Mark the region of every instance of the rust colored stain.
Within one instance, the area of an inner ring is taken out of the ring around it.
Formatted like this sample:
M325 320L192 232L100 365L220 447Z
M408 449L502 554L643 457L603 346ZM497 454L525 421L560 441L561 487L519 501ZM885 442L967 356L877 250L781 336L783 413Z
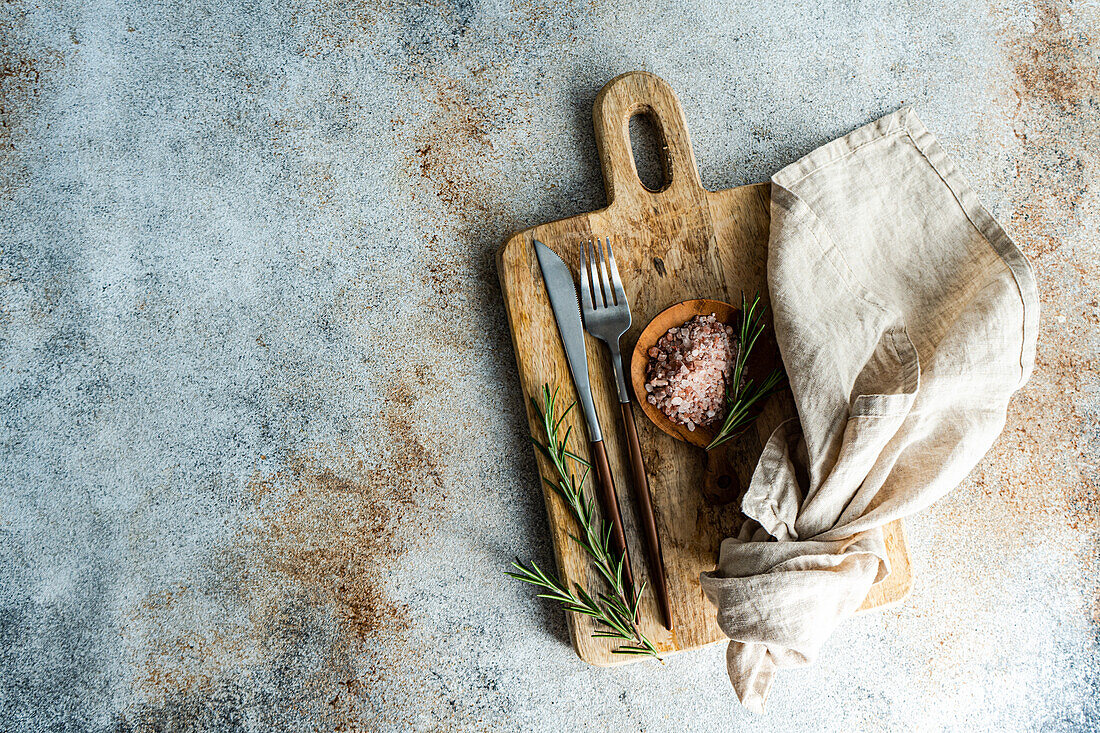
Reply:
M130 684L141 693L141 703L156 709L164 709L187 697L211 696L223 678L246 664L250 645L235 637L232 629L222 629L215 626L203 625L185 629L173 628L172 633L162 635L164 630L161 624L172 625L178 615L195 611L200 598L193 589L185 585L178 585L170 589L150 595L131 616L130 622L122 631L123 644L136 650Z
M407 628L406 607L389 599L382 589L387 565L406 551L407 539L424 531L424 513L437 506L444 490L439 467L403 413L413 407L412 391L404 384L394 389L387 403L387 428L393 444L386 462L373 466L344 448L334 462L328 451L293 457L285 470L274 476L259 476L250 484L260 521L244 537L261 568L304 592L312 604L330 607L351 637L360 640L379 634L396 634Z
M427 251L428 256L424 278L438 296L444 297L457 295L463 288L457 278L459 268L454 258L448 257L446 252L439 240L439 234L432 234L428 236Z
M1100 47L1096 34L1100 25L1084 23L1084 29L1071 27L1067 21L1072 17L1067 3L1058 0L1038 4L1033 8L1038 18L1030 32L1021 33L1016 27L1001 33L1015 73L1015 108L1012 113L1013 131L1021 147L1016 174L1019 207L1011 222L1029 255L1041 257L1056 250L1071 231L1070 224L1081 219L1083 207L1095 207L1095 196L1087 196L1097 174L1098 156L1096 133L1100 128Z
M415 507L412 495L378 488L381 482L364 476L345 476L311 458L296 458L293 466L268 489L262 478L256 482L258 503L261 508L261 526L252 536L262 569L283 578L306 594L311 604L330 607L352 637L363 639L382 631L402 631L407 625L404 607L389 600L381 588L377 570L384 561L399 554L394 530L399 518Z
M282 714L299 714L306 719L324 719L332 730L359 730L372 713L364 701L384 695L371 685L395 664L414 669L419 662L403 640L413 622L408 606L390 596L392 565L429 530L429 518L437 514L445 495L438 451L421 441L411 416L415 408L415 392L403 381L390 389L382 412L384 455L372 462L365 451L346 446L317 446L290 456L281 471L255 474L247 485L244 528L211 564L220 577L213 588L181 583L147 596L133 612L123 636L133 659L131 686L139 703L128 712L127 725L137 726L176 718L193 720L196 700L210 700L271 671L281 658L304 653L324 656L291 682L296 703L282 702ZM384 644L383 658L373 661L367 653L376 639ZM247 618L222 616L237 608L248 608Z
M498 155L488 131L491 118L489 110L474 103L461 85L453 80L441 79L434 82L429 93L433 96L433 113L423 126L410 163L413 176L445 207L448 221L466 224L492 211L495 197L491 188L479 173Z
M405 151L405 187L425 218L423 266L420 279L436 296L452 298L483 290L471 287L471 277L487 282L495 281L495 270L484 242L501 239L507 228L501 225L509 193L502 189L500 171L507 168L508 154L514 154L510 140L498 146L495 137L514 135L521 129L519 103L530 96L522 89L505 96L483 97L483 89L496 83L497 70L474 65L461 80L427 73L421 90L431 110L411 125L396 117L390 123L396 134L395 143Z
M1004 433L972 478L985 493L1003 503L1020 520L1060 522L1076 531L1095 532L1100 518L1100 488L1097 484L1097 417L1090 405L1100 372L1096 351L1083 347L1100 322L1097 297L1100 274L1100 235L1087 227L1088 218L1097 213L1098 198L1093 181L1100 168L1097 132L1100 128L1100 26L1076 19L1073 27L1068 5L1057 0L1034 6L1036 21L1028 33L1008 29L1002 33L1015 75L1015 104L1011 117L1018 146L1017 174L1009 191L1017 208L1008 229L1036 265L1042 309L1035 373L1029 385L1013 399ZM1073 254L1059 252L1068 245Z
M0 197L9 197L25 179L25 168L17 152L20 142L26 135L47 79L64 64L61 52L47 48L35 48L17 41L17 30L26 22L26 13L21 3L8 3L6 8L0 8Z
M1065 27L1062 20L1071 11L1065 2L1054 2L1037 6L1039 20L1031 37L1016 43L1016 62L1014 67L1024 93L1043 99L1067 112L1071 112L1093 99L1097 89L1098 69L1088 63L1089 49L1095 39L1088 36L1072 32Z

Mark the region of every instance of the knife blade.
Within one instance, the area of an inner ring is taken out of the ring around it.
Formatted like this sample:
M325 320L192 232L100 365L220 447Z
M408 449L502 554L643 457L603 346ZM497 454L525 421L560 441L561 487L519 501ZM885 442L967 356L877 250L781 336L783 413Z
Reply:
M567 360L586 422L591 443L602 441L602 435L592 399L582 318L576 287L570 270L560 257L544 244L535 239L534 248L543 276L551 306L564 348Z
M621 514L610 471L609 463L591 393L582 317L576 286L571 273L560 257L544 244L535 239L534 244L535 250L576 390L588 429L593 467L598 478L600 500L604 515L611 525L611 538L615 549L623 559L623 580L627 597L634 602L634 582Z

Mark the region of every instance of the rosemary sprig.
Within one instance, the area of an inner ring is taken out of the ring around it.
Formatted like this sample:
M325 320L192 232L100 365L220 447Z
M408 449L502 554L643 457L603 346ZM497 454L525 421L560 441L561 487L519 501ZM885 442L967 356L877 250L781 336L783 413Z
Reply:
M710 450L740 435L759 414L753 409L770 395L780 390L786 377L781 368L774 369L758 386L744 376L749 356L764 328L764 315L766 308L758 308L761 299L758 293L749 305L742 291L741 298L741 319L739 333L739 346L732 379L726 388L726 402L727 414L720 429L706 449Z
M572 403L558 416L557 411L557 388L552 393L548 384L543 386L541 405L532 397L532 405L540 419L547 442L543 443L533 436L532 441L538 449L555 467L556 480L543 479L563 500L580 531L569 536L586 551L609 590L594 597L576 582L571 590L554 575L545 571L532 561L529 568L518 559L512 564L516 571L506 571L507 575L542 589L538 596L555 601L563 608L592 618L599 624L592 637L616 639L625 643L612 650L619 654L648 655L660 660L656 647L642 632L639 625L639 603L646 584L640 587L633 602L628 598L623 578L624 556L616 557L611 547L611 526L603 522L596 513L595 504L583 486L591 467L589 463L569 450L568 443L572 428L567 428L560 440L558 436L562 423L572 408ZM584 469L579 479L572 472L570 462L580 465Z

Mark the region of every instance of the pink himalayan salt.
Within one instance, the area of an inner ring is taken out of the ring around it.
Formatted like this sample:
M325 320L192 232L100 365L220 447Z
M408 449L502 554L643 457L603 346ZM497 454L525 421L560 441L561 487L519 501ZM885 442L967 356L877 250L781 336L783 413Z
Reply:
M709 427L725 418L725 393L727 381L732 378L737 346L733 334L733 328L717 321L716 314L704 316L697 316L680 326L668 330L648 352L645 389L647 402L656 406L673 422L685 426L692 432L698 426Z

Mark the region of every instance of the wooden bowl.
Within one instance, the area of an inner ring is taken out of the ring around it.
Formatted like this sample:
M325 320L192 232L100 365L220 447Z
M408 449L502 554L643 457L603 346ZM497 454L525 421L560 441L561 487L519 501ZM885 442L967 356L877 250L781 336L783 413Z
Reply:
M668 435L705 449L715 437L716 431L701 426L692 431L672 421L654 405L650 404L646 398L646 369L649 361L648 350L670 329L681 325L698 315L714 314L719 322L736 327L736 318L739 310L724 302L706 299L699 299L681 302L662 311L643 330L632 353L630 369L633 388L638 403L648 418L659 428Z

